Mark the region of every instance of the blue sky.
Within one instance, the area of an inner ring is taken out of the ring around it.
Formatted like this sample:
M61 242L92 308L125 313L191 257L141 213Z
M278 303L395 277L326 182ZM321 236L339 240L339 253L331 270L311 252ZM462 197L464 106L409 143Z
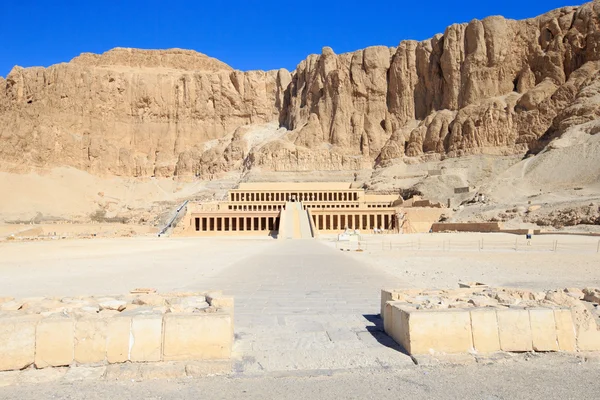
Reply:
M581 5L582 1L564 0L443 1L433 0L407 2L397 0L393 1L365 0L327 1L299 0L291 1L213 0L181 1L129 0L80 1L3 0L1 9L2 19L0 26L0 75L5 77L14 65L26 66L45 66L69 60L83 52L100 53L115 47L132 47L152 49L177 48L193 49L217 58L240 70L286 68L291 70L310 53L320 53L322 46L331 46L337 54L374 45L396 46L401 40L410 39L422 40L443 31L447 25L498 14L517 19L535 16L552 9L568 5Z

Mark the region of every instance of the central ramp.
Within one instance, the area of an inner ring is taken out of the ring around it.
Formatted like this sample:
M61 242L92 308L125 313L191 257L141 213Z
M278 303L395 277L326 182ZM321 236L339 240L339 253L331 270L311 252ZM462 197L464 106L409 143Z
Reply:
M400 353L398 345L384 333L379 313L381 287L402 287L407 284L394 276L369 266L323 242L315 240L287 240L277 241L263 251L237 262L214 277L203 280L203 286L218 287L235 297L235 334L234 353L239 354L235 368L241 375L257 375L282 372L347 370L357 368L382 369L415 368L411 358Z
M280 228L278 234L278 239L311 239L314 237L310 222L310 217L307 211L303 207L302 202L286 202L285 206L281 213L280 222Z

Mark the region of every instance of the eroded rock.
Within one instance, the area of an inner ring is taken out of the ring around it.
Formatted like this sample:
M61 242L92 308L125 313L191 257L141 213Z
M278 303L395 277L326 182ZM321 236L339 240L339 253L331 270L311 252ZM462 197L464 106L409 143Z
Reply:
M402 159L418 161L434 154L454 157L472 154L522 154L558 144L552 141L573 126L595 120L600 116L600 48L595 44L600 33L599 5L596 1L577 7L564 7L522 22L495 17L449 26L443 34L420 42L404 40L396 47L377 46L339 55L328 47L300 62L293 74L285 70L241 72L203 54L184 50L160 50L114 49L103 54L83 54L71 61L46 68L14 68L0 83L0 161L0 168L20 172L36 167L69 166L100 175L212 178L227 172L259 168L266 171L360 170ZM264 132L261 124L275 124Z

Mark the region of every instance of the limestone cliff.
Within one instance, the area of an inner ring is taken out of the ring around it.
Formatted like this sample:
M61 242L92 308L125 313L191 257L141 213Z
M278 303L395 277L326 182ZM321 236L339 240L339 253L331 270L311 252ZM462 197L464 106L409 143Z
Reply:
M577 8L563 8L531 20L513 21L498 17L448 27L444 34L422 42L404 41L395 49L376 47L337 56L327 47L320 56L311 56L300 64L292 81L286 123L291 130L310 123L313 113L317 118L323 134L308 145L317 147L320 141L330 143L344 153L359 154L383 162L396 158L420 156L425 153L436 153L454 156L477 153L500 153L523 152L536 145L539 138L552 128L556 116L576 98L579 92L598 71L600 1Z
M225 64L195 52L178 50L156 51L143 51L128 49L116 49L99 56L85 54L67 63L44 68L14 68L7 77L0 95L0 163L4 169L19 170L26 166L44 167L67 165L97 173L137 176L169 176L174 174L179 160L204 151L204 143L221 137L243 125L265 122L278 118L282 102L277 89L286 78L287 72L235 71ZM182 166L179 172L194 173L189 170Z
M84 54L67 63L44 68L15 68L0 82L0 169L19 171L32 167L72 166L98 174L134 176L199 176L205 178L227 171L242 171L254 168L277 171L348 170L371 168L401 159L414 162L424 157L454 157L469 154L517 154L539 151L571 126L599 119L600 102L600 0L577 7L562 8L533 19L518 21L495 17L449 26L444 33L422 42L404 41L397 48L373 47L351 53L337 55L329 48L300 62L293 74L285 70L239 72L219 61L192 51L115 49L101 55Z

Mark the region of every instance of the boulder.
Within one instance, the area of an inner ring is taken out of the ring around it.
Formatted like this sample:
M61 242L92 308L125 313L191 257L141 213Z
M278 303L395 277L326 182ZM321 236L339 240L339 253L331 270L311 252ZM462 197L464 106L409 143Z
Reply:
M580 300L584 299L584 293L581 289L575 288L567 288L563 291L568 295L572 297Z
M582 298L586 301L596 303L600 303L600 289L596 288L587 288L583 290L584 297Z

